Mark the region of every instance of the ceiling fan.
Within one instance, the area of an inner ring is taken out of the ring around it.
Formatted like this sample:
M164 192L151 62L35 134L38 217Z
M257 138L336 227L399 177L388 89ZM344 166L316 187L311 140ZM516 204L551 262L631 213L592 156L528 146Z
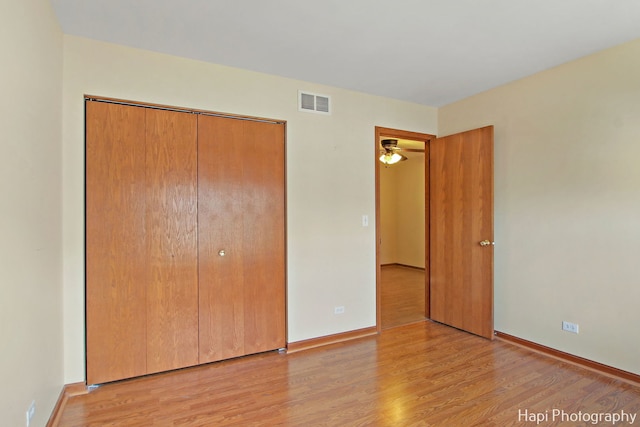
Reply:
M407 160L407 157L399 153L402 149L397 146L398 142L397 139L385 139L381 141L381 145L383 149L379 158L380 162L386 165L392 165L397 163L401 161Z

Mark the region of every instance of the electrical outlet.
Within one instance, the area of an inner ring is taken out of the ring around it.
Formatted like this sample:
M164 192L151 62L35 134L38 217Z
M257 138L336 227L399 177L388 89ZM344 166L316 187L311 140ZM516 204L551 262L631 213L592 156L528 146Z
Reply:
M565 331L573 333L578 334L579 330L579 324L570 322L564 321L562 323L562 329Z
M344 314L345 312L345 307L343 306L337 306L335 307L334 308L334 314Z
M35 414L36 407L35 405L35 401L36 400L32 401L26 412L26 426L29 427L33 418Z

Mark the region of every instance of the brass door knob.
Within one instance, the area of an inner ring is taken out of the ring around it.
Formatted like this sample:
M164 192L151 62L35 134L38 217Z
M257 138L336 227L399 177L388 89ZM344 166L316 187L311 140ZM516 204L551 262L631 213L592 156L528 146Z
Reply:
M218 252L219 256L224 257L226 254L225 250L223 249Z
M488 240L484 240L479 242L480 246L486 246L495 245L495 242L493 242Z

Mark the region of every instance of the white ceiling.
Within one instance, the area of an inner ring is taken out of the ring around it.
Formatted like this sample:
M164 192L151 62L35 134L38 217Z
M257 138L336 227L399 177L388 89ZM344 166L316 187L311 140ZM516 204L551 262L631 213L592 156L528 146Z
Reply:
M640 37L640 0L51 0L64 32L76 35L226 65L404 100L437 107L594 52Z

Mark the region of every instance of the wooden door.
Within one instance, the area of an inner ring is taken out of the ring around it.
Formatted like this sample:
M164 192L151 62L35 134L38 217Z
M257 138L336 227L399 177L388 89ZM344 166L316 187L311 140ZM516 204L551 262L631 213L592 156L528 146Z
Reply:
M146 309L147 373L154 373L198 364L198 260L197 237L197 153L196 118L195 114L153 109L146 109L146 203L145 226L148 258L146 262L148 270Z
M197 218L197 159L196 120L195 115L108 103L87 101L86 108L86 264L87 381L91 385L198 364L198 345Z
M493 126L435 139L430 142L430 241L431 272L430 313L431 319L487 338L493 339ZM481 245L481 241L488 241L488 245Z
M244 292L244 336L245 354L251 354L285 347L285 300L286 278L285 265L285 144L284 125L251 121L244 121L245 164L243 204L244 208L243 223Z
M243 175L242 146L243 123L239 120L232 120L215 117L203 116L198 118L199 149L198 164L198 212L200 226L198 231L199 249L199 277L200 295L199 300L200 342L199 361L203 363L242 355L244 350L244 328L243 277L244 273L241 238L243 231L242 179Z
M201 115L198 120L198 190L200 303L199 307L200 347L200 363L276 349L285 346L285 276L284 125Z
M146 374L146 283L148 279L147 256L148 247L145 238L146 189L145 162L145 110L136 107L96 102L86 102L86 331L87 383L93 384Z

